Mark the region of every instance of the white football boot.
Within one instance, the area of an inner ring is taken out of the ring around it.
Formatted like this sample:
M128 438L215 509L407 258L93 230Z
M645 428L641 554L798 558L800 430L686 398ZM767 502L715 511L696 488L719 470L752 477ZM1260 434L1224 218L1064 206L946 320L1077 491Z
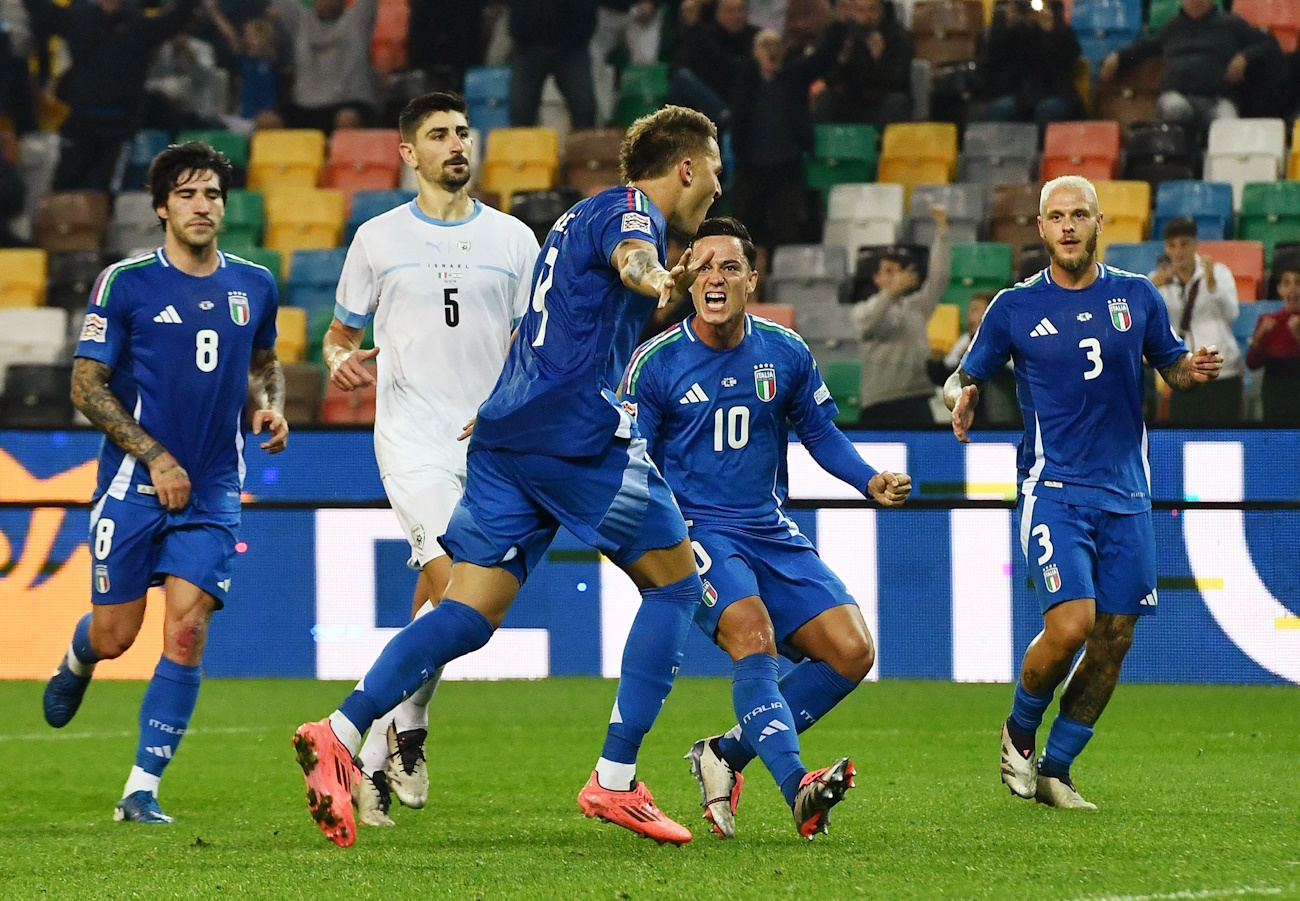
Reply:
M735 834L735 822L734 817L744 780L743 775L735 771L717 751L717 743L721 736L715 736L697 741L684 757L690 761L691 771L701 789L704 818L711 822L713 831L722 838L732 838Z
M398 734L395 723L389 722L387 733L388 756L386 770L388 786L403 806L415 809L421 808L426 804L428 795L428 777L424 745L428 730L415 728Z
M389 815L391 796L385 772L381 770L373 773L362 773L353 785L353 800L356 811L357 822L362 825L391 827L396 823Z
M1020 752L1010 737L1005 721L1002 728L1001 751L1001 781L1006 784L1012 793L1022 798L1029 799L1036 797L1037 781L1037 760L1032 750L1027 757Z
M1037 802L1049 806L1070 809L1096 810L1097 806L1081 797L1069 780L1040 774L1037 778L1036 795Z

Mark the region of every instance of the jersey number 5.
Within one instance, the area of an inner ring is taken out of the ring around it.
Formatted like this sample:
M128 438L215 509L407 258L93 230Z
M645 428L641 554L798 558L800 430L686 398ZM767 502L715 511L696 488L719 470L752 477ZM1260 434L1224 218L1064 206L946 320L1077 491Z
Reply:
M1092 368L1084 372L1083 376L1085 380L1091 380L1096 378L1103 372L1103 363L1100 342L1093 336L1080 341L1078 347L1084 350L1088 361L1092 364Z
M458 288L444 288L444 309L446 325L453 328L459 325L459 305L456 299Z
M545 307L545 296L552 284L554 263L559 253L558 247L552 246L547 252L543 262L543 274L534 290L531 307L535 311L541 313L542 318L537 335L531 345L538 348L544 343L548 317L548 312Z

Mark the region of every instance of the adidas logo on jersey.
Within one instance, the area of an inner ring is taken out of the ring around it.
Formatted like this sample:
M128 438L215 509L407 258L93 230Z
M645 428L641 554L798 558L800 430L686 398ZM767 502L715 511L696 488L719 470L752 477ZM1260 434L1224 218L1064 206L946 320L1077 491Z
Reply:
M789 727L778 720L774 719L763 729L759 739L760 742L766 738L784 731L789 731Z
M683 405L695 403L701 403L709 401L709 398L702 387L696 382L691 387L685 395L679 399L679 404Z
M1031 337L1039 337L1058 334L1057 329L1045 316L1036 327L1030 333Z
M1158 598L1157 591L1153 589L1153 591L1145 596L1140 601L1140 605L1145 606L1158 606Z
M179 324L183 321L173 305L168 304L160 313L153 317L153 321L161 323L172 324Z
M146 748L147 752L155 756L169 760L173 757L171 745L164 745L162 746L151 746Z

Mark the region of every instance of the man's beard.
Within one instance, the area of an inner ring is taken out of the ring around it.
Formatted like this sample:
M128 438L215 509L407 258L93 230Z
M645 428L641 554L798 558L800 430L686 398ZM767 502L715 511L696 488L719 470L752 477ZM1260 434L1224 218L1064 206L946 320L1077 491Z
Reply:
M1084 245L1086 253L1075 260L1068 260L1058 255L1057 248L1051 244L1047 244L1047 248L1051 262L1073 275L1077 275L1091 264L1095 255L1098 235L1095 230Z
M458 191L471 181L470 168L466 166L463 174L454 173L444 166L440 166L436 171L430 173L422 172L426 180L440 187L450 193Z

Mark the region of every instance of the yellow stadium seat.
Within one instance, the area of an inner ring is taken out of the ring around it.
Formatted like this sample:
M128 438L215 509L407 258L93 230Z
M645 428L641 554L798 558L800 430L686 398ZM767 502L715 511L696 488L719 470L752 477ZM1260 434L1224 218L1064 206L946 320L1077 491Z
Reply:
M0 254L0 307L37 307L45 304L48 263L46 251L41 249L1 249Z
M288 278L288 267L293 251L308 249L330 249L340 245L346 216L346 200L343 192L335 189L297 188L279 188L265 192L266 229L264 247L281 253L284 278Z
M317 184L325 159L326 138L323 132L313 129L264 129L255 132L251 140L247 187L256 190L276 189L294 186L313 187Z
M508 212L510 195L517 192L551 189L557 183L559 163L559 135L554 129L537 127L498 128L489 133L480 186L485 190L498 193L503 199L503 210Z
M877 177L877 181L902 184L905 189L905 204L910 204L911 188L921 184L944 184L953 182L956 172L958 139L956 126L950 123L921 122L892 124L885 129Z
M307 312L304 308L289 306L279 306L277 313L276 324L277 328L276 353L282 363L294 363L304 361L307 342Z
M1098 181L1094 183L1097 192L1099 208L1104 217L1103 232L1113 224L1123 221L1137 222L1144 229L1149 225L1151 210L1151 187L1147 181ZM1144 240L1143 236L1135 240Z
M938 304L928 323L927 330L929 345L932 353L945 354L953 348L961 333L961 310L957 304Z

